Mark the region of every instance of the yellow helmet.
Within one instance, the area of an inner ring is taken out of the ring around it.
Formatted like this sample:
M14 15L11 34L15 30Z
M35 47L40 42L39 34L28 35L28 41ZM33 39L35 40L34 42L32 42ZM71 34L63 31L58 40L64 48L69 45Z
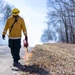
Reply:
M15 7L12 11L12 15L16 16L17 15L21 12L16 8Z

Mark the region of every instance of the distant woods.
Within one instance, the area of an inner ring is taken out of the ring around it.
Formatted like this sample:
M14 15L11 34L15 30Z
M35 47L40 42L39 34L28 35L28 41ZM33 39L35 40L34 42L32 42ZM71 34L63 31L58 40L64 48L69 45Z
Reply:
M0 1L0 21L1 25L3 23L5 23L6 19L11 15L11 11L13 6L6 2L7 1L1 0Z
M5 23L7 19L11 14L11 11L14 6L10 5L10 4L3 0L0 0L0 45L2 45L7 44L7 40L4 40L3 42L2 37L2 32L5 25Z
M47 23L47 27L44 31L41 37L41 41L44 42L48 42L46 41L52 40L58 42L73 43L75 43L75 0L47 0L47 4L48 12L46 18L47 20L46 25Z

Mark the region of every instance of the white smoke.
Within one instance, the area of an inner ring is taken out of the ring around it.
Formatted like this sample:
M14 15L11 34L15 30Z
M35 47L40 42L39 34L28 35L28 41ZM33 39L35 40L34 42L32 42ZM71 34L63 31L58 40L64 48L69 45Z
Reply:
M7 45L8 43L8 42L7 35L4 41L2 38L2 34L4 27L4 26L1 22L0 25L0 45Z

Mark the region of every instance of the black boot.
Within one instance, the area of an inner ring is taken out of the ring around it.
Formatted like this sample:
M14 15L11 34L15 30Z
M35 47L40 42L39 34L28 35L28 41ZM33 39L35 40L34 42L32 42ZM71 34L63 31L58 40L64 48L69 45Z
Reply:
M18 66L19 64L19 62L18 61L14 61L13 64L13 66Z

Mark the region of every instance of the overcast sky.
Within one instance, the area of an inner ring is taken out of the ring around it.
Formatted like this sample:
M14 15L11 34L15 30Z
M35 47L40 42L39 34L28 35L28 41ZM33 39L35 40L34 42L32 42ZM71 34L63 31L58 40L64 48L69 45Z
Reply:
M29 45L32 46L36 45L37 44L41 43L40 40L41 36L46 25L45 22L46 10L47 12L46 5L46 0L5 0L10 3L20 10L20 14L24 19L26 23L27 30L29 39Z

